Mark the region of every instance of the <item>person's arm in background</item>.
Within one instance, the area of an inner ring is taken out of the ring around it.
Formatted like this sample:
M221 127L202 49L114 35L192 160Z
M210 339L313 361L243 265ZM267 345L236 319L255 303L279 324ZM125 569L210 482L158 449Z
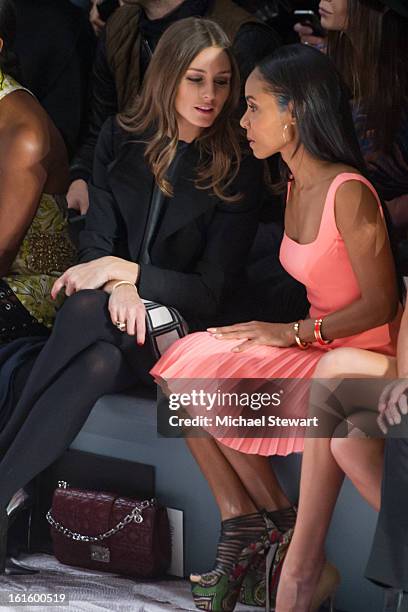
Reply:
M295 33L296 31L299 36L301 43L313 46L322 51L326 51L326 46L327 42L325 37L314 36L312 28L306 25L300 23L296 23L294 27Z
M406 304L401 323L398 339L397 352L397 369L398 379L393 381L386 386L380 397L378 406L379 414L377 421L383 433L387 433L389 426L398 425L402 420L401 415L408 415L408 400L407 396L408 390L408 308Z
M103 124L108 117L114 115L118 110L117 94L113 75L108 63L106 52L105 32L103 32L98 42L91 80L91 94L88 131L84 141L77 154L72 161L70 176L71 183L67 195L68 208L72 208L83 214L87 212L89 204L88 187L88 181L91 176L95 149L98 137Z
M124 3L119 0L91 0L92 4L91 9L89 15L89 19L96 36L99 36L105 26L106 22L109 17L117 8Z

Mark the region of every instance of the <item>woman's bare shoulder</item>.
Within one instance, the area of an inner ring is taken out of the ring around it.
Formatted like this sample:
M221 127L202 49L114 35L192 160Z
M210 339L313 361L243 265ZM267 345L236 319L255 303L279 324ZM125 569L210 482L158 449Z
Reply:
M339 228L349 228L354 225L366 224L377 223L381 215L381 211L378 200L373 189L363 180L361 180L357 177L344 182L338 187L335 197L335 215L337 224ZM354 172L362 178L365 178L360 173Z
M40 105L31 94L23 90L18 90L8 95L0 101L0 152L3 158L10 162L10 155L16 156L14 160L16 164L34 163L45 158L49 154L51 137L50 130L50 123L47 115Z

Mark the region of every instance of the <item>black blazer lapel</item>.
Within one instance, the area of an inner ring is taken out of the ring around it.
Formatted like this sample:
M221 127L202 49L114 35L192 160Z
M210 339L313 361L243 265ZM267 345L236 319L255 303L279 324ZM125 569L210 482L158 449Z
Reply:
M194 219L209 211L210 207L208 190L199 190L195 188L194 181L196 174L196 169L199 162L199 158L198 151L192 143L186 150L178 168L173 186L174 192L174 197L168 199L165 214L156 238L155 243L161 242L182 228L189 225ZM214 207L217 200L213 196Z
M148 167L144 158L144 145L140 143L125 142L122 146L118 155L109 169L109 181L112 192L127 229L129 253L133 261L137 261L145 230L149 209L153 184L153 176Z
M149 211L153 186L153 176L148 167L144 156L145 144L138 142L132 142L128 140L123 143L115 160L109 168L109 182L114 197L128 231L128 241L130 258L134 261L138 260L142 243ZM192 144L186 150L180 160L173 186L175 197L168 198L164 215L154 243L158 244L182 228L187 226L196 218L209 211L210 205L207 190L197 190L194 185L199 155L196 147ZM214 196L214 206L217 201Z

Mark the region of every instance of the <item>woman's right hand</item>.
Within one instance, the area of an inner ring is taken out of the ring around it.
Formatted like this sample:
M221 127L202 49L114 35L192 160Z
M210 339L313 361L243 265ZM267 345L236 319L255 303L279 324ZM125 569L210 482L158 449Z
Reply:
M108 306L111 318L113 324L117 327L117 323L124 323L125 327L121 331L133 336L136 335L137 344L143 345L145 341L146 327L146 310L143 302L139 295L135 286L124 284L115 288L111 293Z
M77 179L72 182L68 190L66 197L68 208L71 209L77 210L81 215L85 215L87 213L89 206L89 201L88 186L87 182L82 179Z
M408 389L408 379L397 379L387 385L380 396L378 408L380 414L377 419L377 423L384 434L386 434L389 426L397 425L401 423L402 417L408 414L408 401L407 397Z
M312 28L306 25L300 23L296 23L294 27L294 31L299 35L300 41L303 44L313 46L322 51L325 51L326 47L326 39L322 37L314 36Z

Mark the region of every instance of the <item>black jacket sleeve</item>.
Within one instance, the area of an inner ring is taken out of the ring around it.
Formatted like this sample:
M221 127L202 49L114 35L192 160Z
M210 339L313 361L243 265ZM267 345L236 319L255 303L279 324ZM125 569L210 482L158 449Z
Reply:
M79 262L82 263L110 255L117 255L125 251L124 242L126 232L114 198L109 188L108 181L108 168L113 161L116 153L114 144L117 127L115 117L111 117L105 123L100 133L96 147L92 179L89 183L89 193L90 205L86 217L84 230L80 233L79 242Z
M117 113L118 107L116 88L113 75L108 63L106 49L105 30L101 35L98 42L95 59L92 72L88 124L88 128L86 136L77 154L74 158L71 165L71 181L78 179L88 180L92 173L93 161L95 149L99 134L102 127L107 118Z
M207 227L205 245L200 258L191 272L180 272L148 264L141 264L138 285L140 294L143 298L177 307L186 318L205 319L214 315L218 310L226 293L242 278L243 269L257 229L262 186L262 165L250 156L243 161L232 192L239 191L244 196L240 202L230 203L218 201L210 222Z

